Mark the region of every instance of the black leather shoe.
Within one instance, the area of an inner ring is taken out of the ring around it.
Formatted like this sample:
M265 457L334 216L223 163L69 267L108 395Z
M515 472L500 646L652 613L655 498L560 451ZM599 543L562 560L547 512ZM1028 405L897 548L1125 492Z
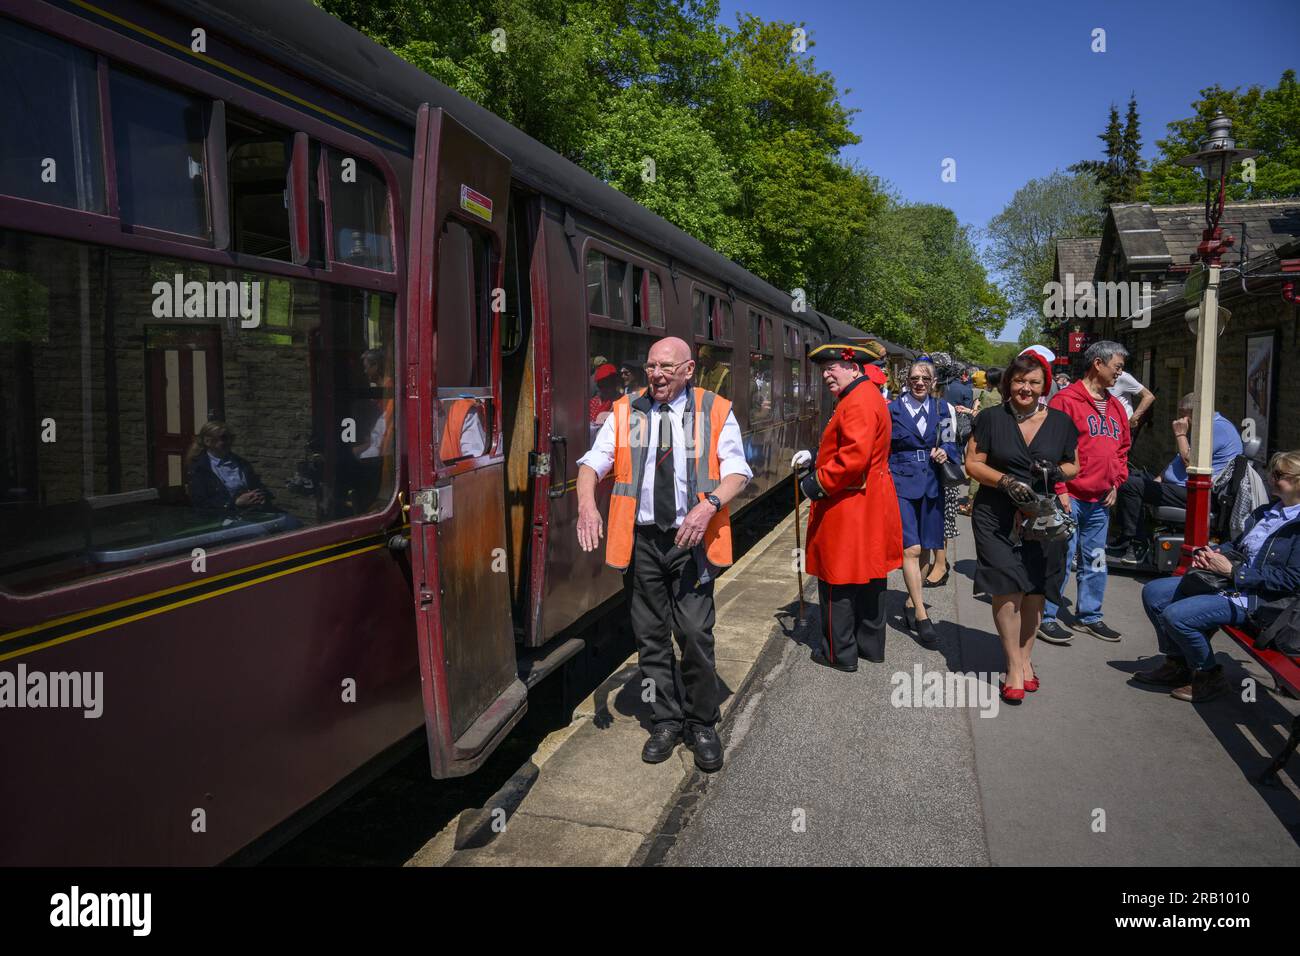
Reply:
M685 734L685 743L693 751L695 764L701 771L714 772L723 766L723 746L714 728L710 727L688 727Z
M677 744L682 738L682 731L670 724L660 724L653 728L650 735L643 748L642 759L648 763L658 763L667 760L671 755Z
M938 580L923 579L923 588L936 588L941 587L947 584L949 577L949 571L945 571L945 574Z
M810 660L815 663L822 666L846 672L856 672L857 668L857 664L847 665L838 662L832 663L818 651L814 650L810 656Z
M929 646L935 644L938 639L938 633L931 620L927 618L925 619L917 619L915 623L915 627L919 640L924 644Z

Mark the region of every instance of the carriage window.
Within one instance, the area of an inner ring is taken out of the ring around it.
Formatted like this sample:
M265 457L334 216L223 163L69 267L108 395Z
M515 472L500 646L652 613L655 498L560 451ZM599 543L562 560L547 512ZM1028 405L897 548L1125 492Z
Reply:
M711 325L712 327L710 297L700 290L696 289L693 293L692 302L695 335L700 338L711 338Z
M490 287L495 273L495 257L488 235L450 218L445 223L439 251L437 302L437 362L436 381L441 410L437 426L440 463L447 464L488 454L493 446L494 411L492 402L493 324Z
M787 360L788 375L782 402L783 418L794 418L799 412L799 401L801 393L801 359L800 330L797 326L785 325L784 350Z
M144 226L197 237L210 237L205 150L206 101L164 88L114 68L111 74L112 119L121 217L124 224Z
M657 339L651 335L591 326L588 330L588 370L586 418L589 426L589 437L593 439L612 409L614 401L624 394L638 395L647 385L644 367L650 348Z
M698 386L714 392L725 398L731 399L733 378L732 371L733 350L712 344L702 344L697 347L695 381Z
M27 594L129 567L191 555L386 508L395 488L394 298L390 295L0 231L0 409L7 424L0 431L0 589Z
M627 263L611 258L606 258L607 272L607 287L610 308L609 317L612 321L625 325L630 324L629 312L627 298L626 279L628 268Z
M328 153L328 176L335 257L338 261L362 267L393 272L392 234L387 185L381 173L368 161L331 149Z
M664 319L661 284L657 275L653 272L637 267L633 267L633 326L644 328L664 328Z
M232 244L233 251L285 261L291 261L290 226L288 204L288 175L292 152L292 135L286 130L228 108L226 129L228 162L227 166Z
M100 118L95 55L0 17L0 79L4 92L4 109L0 111L0 193L94 212L105 212Z

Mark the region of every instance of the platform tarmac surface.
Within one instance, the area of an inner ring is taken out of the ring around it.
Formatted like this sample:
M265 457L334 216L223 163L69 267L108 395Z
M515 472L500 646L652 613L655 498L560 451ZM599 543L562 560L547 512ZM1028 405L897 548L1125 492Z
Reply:
M1129 680L1158 651L1140 604L1141 579L1112 573L1106 593L1106 621L1125 635L1113 645L1079 632L1069 647L1036 643L1033 658L1043 686L1018 707L995 701L1001 658L988 603L972 597L974 548L966 518L948 549L954 569L946 586L925 591L941 639L927 649L903 630L901 574L891 575L885 664L862 663L856 674L831 671L807 659L819 621L813 580L805 576L805 622L797 625L793 515L779 525L718 582L716 639L719 675L729 690L721 730L728 762L717 774L700 774L684 746L666 763L647 766L639 757L649 724L634 657L578 708L573 724L544 741L536 756L481 811L463 814L407 865L1295 865L1300 862L1300 789L1285 770L1277 787L1258 787L1250 779L1282 743L1299 703L1271 693L1272 679L1226 636L1213 641L1233 685L1255 679L1255 701L1243 701L1241 691L1195 707ZM984 689L966 706L895 706L903 687L949 671L975 674Z

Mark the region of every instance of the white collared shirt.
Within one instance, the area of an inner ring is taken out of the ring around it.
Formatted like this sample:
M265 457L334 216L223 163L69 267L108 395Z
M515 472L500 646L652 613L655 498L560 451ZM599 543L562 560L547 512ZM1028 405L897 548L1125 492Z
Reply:
M679 526L688 512L686 473L686 444L683 422L688 393L684 390L669 403L673 435L677 514L674 526ZM746 461L741 433L733 411L729 412L717 442L721 478L737 473L751 479L753 474ZM654 451L658 446L660 412L658 403L653 403L649 416L648 446L651 452L646 459L638 505L637 524L654 524ZM612 468L615 456L615 416L611 413L604 421L588 452L578 460L578 465L586 465L596 472L598 479L603 479Z

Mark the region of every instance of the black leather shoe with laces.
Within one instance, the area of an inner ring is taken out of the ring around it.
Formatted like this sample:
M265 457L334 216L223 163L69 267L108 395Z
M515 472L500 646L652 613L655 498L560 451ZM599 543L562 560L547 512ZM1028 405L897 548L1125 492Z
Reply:
M658 724L652 730L650 736L643 747L642 760L648 763L661 763L669 757L682 737L682 733L680 729L670 724Z
M695 764L701 771L712 772L721 768L723 764L723 749L721 741L713 727L688 727L685 734L685 743L693 751Z

